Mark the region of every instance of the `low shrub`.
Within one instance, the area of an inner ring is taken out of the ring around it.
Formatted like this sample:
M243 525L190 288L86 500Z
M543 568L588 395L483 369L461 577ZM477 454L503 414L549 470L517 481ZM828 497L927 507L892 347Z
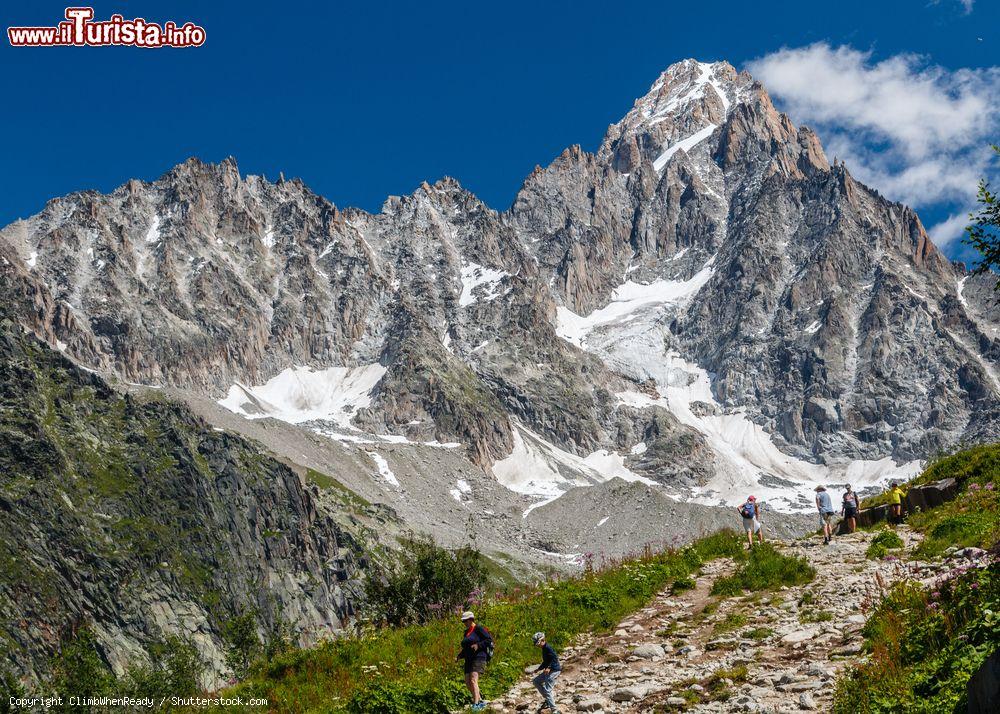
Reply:
M833 615L831 612L823 610L819 610L817 611L810 611L804 612L799 615L799 621L804 624L810 624L833 621Z
M263 656L263 646L257 632L256 612L247 612L231 618L226 621L222 628L222 637L225 644L225 662L237 679L245 678L249 674L252 667Z
M85 627L64 638L56 655L52 658L50 677L40 685L38 691L46 696L59 696L63 700L50 709L55 712L80 711L79 706L70 704L70 697L120 696L151 697L157 702L165 697L194 695L200 691L200 680L207 666L191 640L173 635L153 644L149 647L150 663L131 666L121 677L115 675L101 656L97 639L89 628ZM25 696L22 689L18 694Z
M747 624L748 620L747 616L742 613L734 612L726 615L727 616L715 624L714 630L719 633L730 632L742 628Z
M152 697L156 702L168 697L194 695L201 690L200 679L206 668L206 663L191 640L175 636L169 636L163 641L150 646L150 664L146 666L136 666L128 670L119 690L136 697Z
M925 559L941 555L949 546L965 547L970 546L989 548L1000 540L1000 492L992 481L982 484L972 481L957 498L939 507L911 515L908 519L908 525L925 534L925 538L914 551L915 556Z
M715 682L719 682L725 679L730 680L735 683L742 683L747 681L749 672L748 668L746 664L734 664L732 667L719 669L712 674L708 681L709 686Z
M963 488L972 483L984 484L991 481L1000 482L1000 444L984 444L961 450L955 453L942 455L932 460L920 475L910 483L916 485L929 483L947 478L955 478Z
M675 580L671 587L671 593L675 594L696 588L696 583L694 579L690 577L680 577Z
M815 571L804 558L788 556L780 553L770 544L760 544L752 549L747 560L734 575L718 579L712 586L712 594L727 596L736 595L745 590L756 591L781 587L801 585L812 581L815 576Z
M370 575L366 583L367 605L371 619L394 626L425 622L474 604L487 580L488 574L484 557L473 548L465 547L452 551L437 545L429 538L415 538L404 543L404 549L397 563L386 572Z
M894 531L888 528L884 528L874 537L866 552L867 559L880 559L884 557L890 549L898 549L903 547L904 543L900 536Z
M885 594L863 628L869 658L838 681L833 710L836 714L923 714L965 711L967 680L1000 645L1000 563L981 569L957 566L929 588L908 580L897 584ZM941 555L950 546L990 547L1000 539L1000 497L995 484L1000 484L1000 444L979 446L935 459L911 484L922 484L954 476L961 488L958 497L938 507L909 515L907 523L926 537L915 550L915 556L926 559ZM870 556L885 555L875 550L880 533L869 550ZM880 547L895 547L886 536Z

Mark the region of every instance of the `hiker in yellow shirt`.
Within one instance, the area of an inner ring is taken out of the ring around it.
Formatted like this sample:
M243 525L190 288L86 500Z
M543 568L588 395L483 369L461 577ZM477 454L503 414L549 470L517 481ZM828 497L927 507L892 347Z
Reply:
M898 524L902 522L902 500L904 496L904 492L895 481L890 484L891 489L889 493L890 505L890 522Z

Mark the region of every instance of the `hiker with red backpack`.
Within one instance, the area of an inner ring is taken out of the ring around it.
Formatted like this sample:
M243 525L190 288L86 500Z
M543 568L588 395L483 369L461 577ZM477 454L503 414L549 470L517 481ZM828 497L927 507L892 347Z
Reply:
M461 649L455 660L464 660L465 683L471 694L473 701L471 709L475 711L482 711L487 703L481 698L478 681L493 653L494 642L492 636L486 628L476 623L474 614L468 610L462 613L461 618L465 631L461 644Z
M756 533L758 538L759 543L764 544L764 539L760 517L760 506L755 496L750 495L745 503L737 508L743 520L743 527L746 533L749 550L753 545L753 534Z

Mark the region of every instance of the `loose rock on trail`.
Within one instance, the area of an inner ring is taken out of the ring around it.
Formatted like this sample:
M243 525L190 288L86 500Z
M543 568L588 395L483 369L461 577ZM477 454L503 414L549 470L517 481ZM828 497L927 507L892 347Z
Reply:
M561 652L564 670L555 689L560 712L790 712L830 710L837 675L862 657L862 630L868 609L878 602L879 593L892 583L908 577L927 578L936 566L893 559L867 560L864 554L875 533L859 532L835 538L827 547L818 536L775 544L784 555L805 557L817 572L813 583L727 598L709 595L714 580L735 571L735 562L726 558L707 563L696 577L696 588L674 595L666 588L648 606L628 616L608 635L583 635ZM527 677L491 706L494 712L536 711L541 702ZM918 542L917 536L904 526L897 529L908 551Z

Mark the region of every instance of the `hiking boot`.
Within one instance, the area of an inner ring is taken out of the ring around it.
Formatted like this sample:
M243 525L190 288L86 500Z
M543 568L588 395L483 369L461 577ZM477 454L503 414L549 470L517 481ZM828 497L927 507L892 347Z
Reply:
M479 701L481 702L471 705L471 710L476 712L481 711L485 709L487 702L484 700Z

